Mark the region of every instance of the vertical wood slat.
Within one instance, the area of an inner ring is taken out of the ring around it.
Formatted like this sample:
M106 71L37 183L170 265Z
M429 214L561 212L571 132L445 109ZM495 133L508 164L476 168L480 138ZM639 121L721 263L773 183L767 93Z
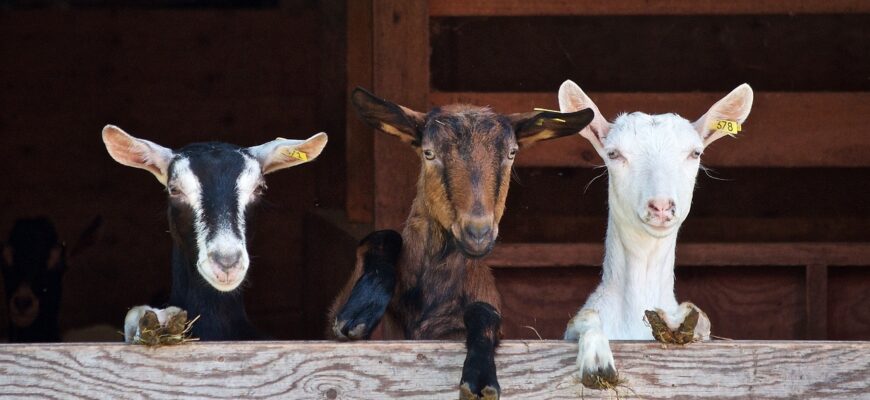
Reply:
M807 339L823 340L827 338L827 316L828 266L820 264L812 264L806 266L805 272L806 284L806 309L807 329L806 333Z
M376 95L415 109L425 111L428 105L429 81L429 22L427 1L387 0L373 0L373 7L373 88ZM395 138L379 132L374 135L375 184L374 203L376 229L399 229L407 215L415 192L415 184L419 161L409 147Z
M347 81L346 101L348 101L345 118L347 122L346 129L347 138L346 151L347 190L346 211L348 219L352 222L369 223L373 222L374 216L373 204L374 186L373 130L366 126L357 115L356 111L348 100L353 89L358 86L372 88L373 26L372 1L347 0L347 69L346 73Z

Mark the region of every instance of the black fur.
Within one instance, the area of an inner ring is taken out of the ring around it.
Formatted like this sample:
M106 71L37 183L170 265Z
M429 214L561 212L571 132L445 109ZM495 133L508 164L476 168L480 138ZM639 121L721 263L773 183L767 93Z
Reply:
M347 301L337 315L337 319L341 325L340 332L345 338L350 337L350 331L362 324L365 328L359 337L354 336L353 339L368 339L382 317L394 293L396 278L395 268L402 248L402 238L399 233L391 230L384 230L371 233L361 241L360 246L367 246L364 256L363 274L355 284Z
M471 393L478 394L488 387L494 389L500 393L500 386L498 382L494 358L499 339L498 334L501 322L501 317L492 305L482 302L475 302L468 305L465 310L464 321L467 332L466 340L467 354L463 367L461 382L461 386L467 385Z
M5 247L9 246L14 254L11 266L0 256L4 280L6 306L12 308L13 296L20 287L28 287L38 301L38 306L27 297L28 306L36 307L36 317L32 323L25 327L15 326L10 317L9 326L9 341L14 342L56 342L61 340L58 321L62 291L62 279L67 267L62 249L60 260L50 268L46 264L53 248L60 246L54 225L46 218L32 218L16 220Z

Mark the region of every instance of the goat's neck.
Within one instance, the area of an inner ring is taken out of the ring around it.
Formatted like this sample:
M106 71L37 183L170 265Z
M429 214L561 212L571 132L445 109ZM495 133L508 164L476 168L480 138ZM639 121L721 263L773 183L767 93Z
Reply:
M246 314L241 288L227 294L216 290L200 276L196 268L195 261L186 255L181 246L176 243L173 247L172 260L172 284L170 304L186 310L190 319L199 316L199 320L193 325L193 335L203 340L233 340L254 338L255 334Z
M602 285L621 295L617 296L623 308L634 311L654 308L673 309L677 306L674 293L674 269L676 232L661 239L651 236L641 228L629 223L627 219L633 217L624 215L610 208L605 244L606 248L604 261Z
M418 195L413 204L402 234L404 242L402 260L405 270L402 274L409 278L416 274L411 271L428 268L441 268L450 269L454 272L464 273L464 268L476 260L469 259L457 248L451 233L442 226L431 214L423 199Z

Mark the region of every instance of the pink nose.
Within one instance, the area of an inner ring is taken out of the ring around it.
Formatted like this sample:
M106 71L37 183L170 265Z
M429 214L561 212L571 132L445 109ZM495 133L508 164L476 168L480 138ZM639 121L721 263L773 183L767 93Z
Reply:
M657 219L663 222L670 221L673 217L675 213L675 204L672 199L664 198L656 198L648 201L648 212Z
M237 281L242 271L240 267L237 267L226 269L216 264L212 264L212 272L215 277L220 283L226 284Z

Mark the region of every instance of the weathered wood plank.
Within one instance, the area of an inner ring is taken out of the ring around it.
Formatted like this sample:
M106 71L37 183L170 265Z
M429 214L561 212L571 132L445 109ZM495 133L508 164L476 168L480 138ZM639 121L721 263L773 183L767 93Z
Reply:
M870 114L870 92L829 93L825 92L780 93L756 92L752 113L744 125L744 130L737 139L726 138L711 146L703 157L704 164L709 166L842 167L870 167L869 149L865 139L867 131L862 124L862 116ZM676 112L690 119L698 118L725 93L601 93L589 92L591 96L607 118L613 118L620 112L640 111L652 113ZM601 160L588 143L579 136L539 144L520 153L517 161L520 166L559 166L588 167L601 164ZM463 102L491 106L499 112L523 112L538 107L558 109L556 87L552 93L517 93L437 92L429 95L432 104L445 104Z
M47 398L203 398L450 399L456 398L456 385L465 353L463 344L456 342L376 342L349 344L326 342L265 342L257 343L208 343L154 349L118 344L77 345L0 345L0 394L10 397L35 396ZM668 348L649 342L614 342L614 356L629 389L619 390L625 398L663 399L668 398L844 398L854 399L870 397L870 342L731 342L704 343ZM577 343L554 341L508 341L499 349L497 359L504 399L540 399L613 398L613 393L581 389L574 377Z
M556 16L575 15L691 15L714 14L774 14L827 13L863 13L870 12L870 3L860 0L804 1L760 0L745 0L727 1L705 0L698 1L686 0L653 1L645 0L596 1L592 0L541 0L535 1L513 0L429 0L429 13L434 17L461 16L531 16L552 15Z
M688 243L678 245L676 259L677 265L698 266L728 266L751 265L782 266L801 266L813 264L855 266L860 265L870 265L870 243ZM487 263L495 267L554 267L577 266L597 266L602 264L604 248L602 243L502 243L495 247L491 255L486 258Z

